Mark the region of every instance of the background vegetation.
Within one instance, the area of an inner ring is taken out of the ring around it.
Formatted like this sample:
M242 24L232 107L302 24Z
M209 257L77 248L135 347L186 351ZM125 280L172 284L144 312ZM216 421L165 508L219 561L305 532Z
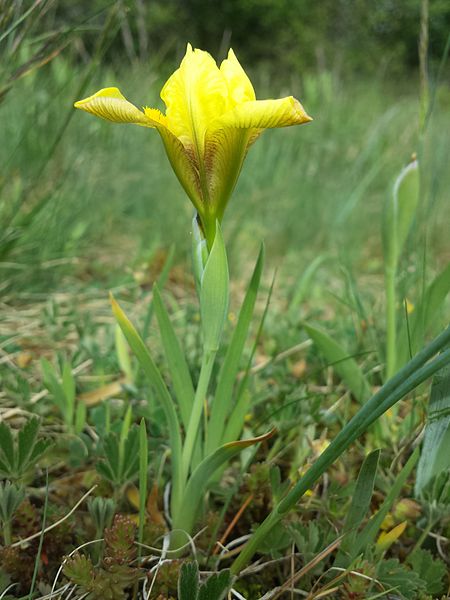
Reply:
M450 11L446 0L431 0L427 19L421 0L223 0L34 1L0 0L0 418L17 431L36 413L41 419L41 436L53 442L38 470L26 463L8 478L21 489L1 488L0 497L16 497L19 508L12 526L0 509L4 543L37 533L46 519L54 524L98 480L95 503L74 513L41 542L37 537L26 547L0 551L0 593L13 582L15 597L26 597L37 580L44 598L65 555L85 541L104 536L111 567L135 560L136 487L136 465L130 464L130 478L116 473L105 478L108 457L100 443L107 422L118 437L129 405L135 422L144 417L149 428L151 486L145 541L159 546L164 528L164 481L167 476L164 417L147 385L117 338L106 292L113 289L146 338L159 365L164 363L158 334L152 322L151 285L159 277L194 380L199 372L198 308L189 268L191 208L173 174L155 131L111 125L74 111L73 102L103 87L117 85L135 105L162 106L158 91L184 55L187 40L222 60L230 44L253 81L259 99L295 94L315 120L305 127L266 132L250 152L223 224L233 284L229 321L232 325L262 239L266 242L267 262L256 313L261 317L274 270L278 272L265 325L254 354L246 435L262 433L277 425L279 436L261 449L249 474L235 463L222 486L215 489L204 521L209 531L197 541L205 570L229 563L211 554L211 544L234 522L230 539L247 535L281 493L273 466L293 481L312 463L361 402L346 372L323 349L308 326L317 322L342 346L345 357L353 357L372 390L384 382L386 332L382 224L384 208L400 170L418 153L420 164L420 201L397 268L397 308L402 361L409 354L407 332L436 273L443 273L428 330L419 338L422 344L448 322L450 145L449 31ZM337 582L336 598L367 598L392 588L404 598L439 598L448 591L449 483L438 481L425 498L414 490L416 446L426 420L430 389L422 387L366 436L328 474L265 547L265 560L279 560L273 570L249 575L237 588L247 599L258 598L290 577L289 551L303 568L343 531L365 454L375 465L366 480L366 503L361 522L391 498L381 529L386 533L403 526L379 545L370 539L353 569L360 574ZM327 555L321 566L310 566L301 583L307 593L319 593L341 566ZM175 595L179 564L157 572L154 598ZM98 599L109 575L101 569L101 550L89 552L96 569ZM66 571L64 581L82 586L75 561ZM117 597L138 578L135 572L124 571ZM113 512L132 514L131 521L112 522ZM250 496L249 507L236 523L233 518ZM119 550L113 543L119 531L125 541ZM24 505L21 485L26 486L28 499ZM369 453L382 446L381 457Z

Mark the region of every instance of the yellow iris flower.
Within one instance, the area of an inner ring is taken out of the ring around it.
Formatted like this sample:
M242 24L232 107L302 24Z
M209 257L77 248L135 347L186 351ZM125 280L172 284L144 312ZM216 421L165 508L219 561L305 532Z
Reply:
M116 123L131 123L157 129L163 141L168 158L181 184L197 210L205 236L210 247L214 238L216 220L221 220L227 203L235 186L248 149L264 129L302 124L311 120L298 100L291 96L282 99L257 101L252 84L231 49L219 68L209 53L192 47L188 44L186 53L179 67L168 80L161 91L161 97L167 107L165 116L157 109L145 107L142 111L127 100L117 88L106 88L87 98L75 103L75 107Z

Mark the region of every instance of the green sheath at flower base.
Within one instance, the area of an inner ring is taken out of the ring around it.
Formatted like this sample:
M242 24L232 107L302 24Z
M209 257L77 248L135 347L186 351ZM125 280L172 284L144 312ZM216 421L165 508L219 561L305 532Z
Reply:
M85 99L75 103L75 107L105 119L119 123L130 123L157 129L163 141L168 158L182 186L197 210L210 249L213 244L217 220L221 221L228 201L238 179L245 157L250 146L265 129L303 124L311 120L298 100L290 96L281 99L257 101L252 84L231 49L219 68L209 53L192 47L188 44L185 56L180 65L162 88L161 97L166 106L166 115L153 108L139 109L127 100L116 87L105 88Z

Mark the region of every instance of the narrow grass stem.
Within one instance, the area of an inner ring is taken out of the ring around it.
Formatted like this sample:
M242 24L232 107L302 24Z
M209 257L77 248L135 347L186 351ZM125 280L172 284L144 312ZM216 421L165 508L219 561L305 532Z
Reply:
M142 546L144 534L145 514L147 496L148 480L148 443L146 426L144 417L142 418L140 423L139 442L139 516L138 541L139 542L138 555L138 559L141 560L142 550Z
M425 348L378 391L358 412L341 431L326 450L322 453L314 464L296 484L287 495L273 510L253 535L231 567L232 573L237 574L250 561L262 541L272 529L329 467L350 445L359 436L381 415L399 400L444 366L450 362L450 348L446 350L431 362L427 362L436 354L450 343L450 327L449 327Z
M191 415L188 426L182 454L182 467L183 481L186 482L189 474L190 465L200 422L205 399L208 389L216 354L216 351L210 351L204 353L199 379L193 403Z
M426 527L421 534L419 538L411 551L408 556L408 560L410 560L417 552L420 549L436 523L436 520L432 518L431 517Z
M386 298L386 379L388 380L395 374L396 368L396 357L397 353L396 344L396 330L397 326L396 311L396 269L390 267L386 269L385 276Z

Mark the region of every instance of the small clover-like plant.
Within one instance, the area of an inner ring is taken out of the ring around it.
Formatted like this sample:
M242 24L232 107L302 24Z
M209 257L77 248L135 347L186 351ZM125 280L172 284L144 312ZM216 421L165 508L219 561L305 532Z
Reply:
M136 425L130 428L126 427L127 419L126 417L120 434L111 432L105 436L101 442L100 449L101 460L96 466L98 473L112 484L116 489L120 489L124 484L133 480L138 476L139 470L139 429Z
M110 526L114 515L115 505L113 499L99 497L88 500L88 510L96 529L96 538L102 537L105 528Z
M232 582L232 577L229 570L224 570L209 576L204 582L200 583L198 564L194 561L184 563L181 568L178 584L178 596L179 600L222 600L230 589Z
M10 427L4 422L0 422L0 476L13 481L19 481L23 479L26 474L31 468L35 467L36 463L48 449L52 442L48 439L38 438L40 425L38 418L32 418L14 435Z
M75 381L70 364L66 360L62 368L62 374L60 378L54 366L45 359L41 359L41 365L43 376L43 382L45 386L51 394L54 402L62 416L69 432L79 434L82 430L85 424L86 416L86 405L82 402L76 402L76 386Z

